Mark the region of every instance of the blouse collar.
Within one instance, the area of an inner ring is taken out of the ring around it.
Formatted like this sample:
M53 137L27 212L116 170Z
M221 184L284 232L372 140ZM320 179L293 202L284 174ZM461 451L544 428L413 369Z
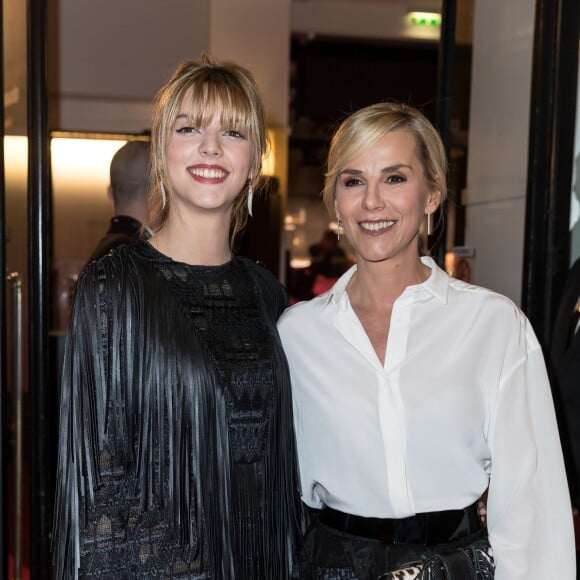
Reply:
M424 282L408 287L404 293L426 290L445 305L448 299L449 285L451 279L448 274L437 265L433 258L426 256L422 256L421 260L423 264L430 268L431 272L429 276ZM352 265L337 281L331 289L321 296L325 306L332 303L336 305L343 303L348 283L356 271L358 266Z

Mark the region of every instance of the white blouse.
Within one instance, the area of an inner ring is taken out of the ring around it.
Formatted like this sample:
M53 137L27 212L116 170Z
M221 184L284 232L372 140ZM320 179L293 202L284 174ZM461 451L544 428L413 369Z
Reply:
M384 367L349 302L346 287L357 266L347 271L327 293L289 308L279 321L279 331L290 364L303 499L306 504L317 509L326 506L360 516L400 518L423 512L462 508L475 502L489 486L487 512L489 535L496 562L496 580L575 579L575 552L571 509L553 403L542 352L528 320L511 300L492 291L451 278L429 258L421 258L432 271L425 283L408 287L393 306Z

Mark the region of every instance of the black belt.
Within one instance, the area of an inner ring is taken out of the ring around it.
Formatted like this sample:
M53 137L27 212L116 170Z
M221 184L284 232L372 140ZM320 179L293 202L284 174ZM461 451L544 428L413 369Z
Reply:
M329 507L324 508L319 515L320 522L337 530L354 535L378 540L385 543L409 543L429 545L451 542L465 537L482 529L482 524L477 512L476 502L474 504L463 509L424 513L420 513L410 517L398 519L382 518L369 518L344 513Z

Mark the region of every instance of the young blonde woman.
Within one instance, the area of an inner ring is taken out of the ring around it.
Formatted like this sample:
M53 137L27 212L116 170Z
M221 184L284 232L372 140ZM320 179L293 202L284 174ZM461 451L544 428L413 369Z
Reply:
M68 336L63 379L54 544L56 578L166 578L200 580L286 579L290 576L298 526L299 496L288 369L276 329L276 320L288 302L281 286L267 270L232 253L232 239L243 227L252 203L252 193L260 184L261 160L267 146L263 105L252 76L243 67L203 60L183 63L157 95L152 131L151 239L122 247L88 266L80 278Z

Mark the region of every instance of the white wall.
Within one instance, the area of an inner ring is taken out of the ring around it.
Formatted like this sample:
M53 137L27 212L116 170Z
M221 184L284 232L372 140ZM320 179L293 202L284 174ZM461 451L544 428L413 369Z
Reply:
M202 50L208 50L219 59L234 60L250 68L257 78L263 92L269 122L275 126L287 127L288 121L290 14L290 0L246 0L240 3L229 0L98 0L50 0L55 4L51 13L49 43L52 64L50 77L52 128L62 130L137 132L150 127L150 102L180 60L198 57Z
M139 132L150 127L151 100L179 61L195 57L208 46L209 16L208 0L160 0L155 1L133 0L51 0L49 36L52 129L124 132Z
M290 43L290 0L246 0L242 1L222 0L210 0L210 26L209 45L213 53L220 59L234 60L248 67L256 77L262 91L269 123L278 126L288 126Z
M473 263L473 282L494 289L520 303L523 256L526 188L534 16L535 0L476 0L475 5L467 183L464 199L466 203L466 244L475 248L476 253Z

